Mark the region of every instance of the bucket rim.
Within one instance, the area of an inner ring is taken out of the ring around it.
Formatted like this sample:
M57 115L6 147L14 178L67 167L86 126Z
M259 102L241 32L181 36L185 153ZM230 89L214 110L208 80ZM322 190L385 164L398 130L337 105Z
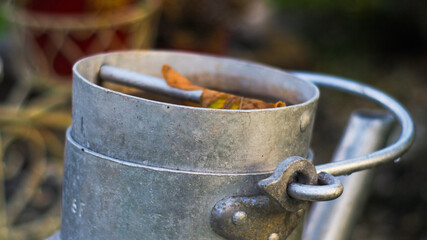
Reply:
M109 93L132 99L137 101L177 108L188 110L203 111L211 111L225 113L237 113L260 112L266 112L297 108L311 104L318 101L320 94L319 88L313 83L307 80L300 78L289 72L267 65L247 60L243 60L229 57L217 56L208 54L189 52L185 51L171 50L124 50L120 51L114 51L106 53L97 54L86 57L79 60L74 64L72 69L73 73L73 82L76 75L81 81L90 86ZM78 70L79 65L92 59L101 58L106 56L126 54L124 53L145 53L168 54L179 54L191 56L195 56L222 61L227 61L232 63L245 65L254 68L277 72L277 73L289 75L295 80L306 83L308 87L312 88L313 92L312 96L300 103L274 108L252 109L218 109L199 107L189 106L159 101L131 95L103 87L89 80L81 74Z

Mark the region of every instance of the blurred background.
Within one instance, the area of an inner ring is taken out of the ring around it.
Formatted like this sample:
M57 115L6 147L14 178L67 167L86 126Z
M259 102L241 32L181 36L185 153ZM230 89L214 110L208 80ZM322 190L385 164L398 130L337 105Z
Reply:
M366 0L350 1L262 0L91 0L16 0L0 2L0 55L1 59L0 104L0 239L45 239L60 228L61 187L65 130L70 125L71 67L75 61L85 56L102 52L127 49L172 49L226 56L263 63L279 68L319 72L351 78L378 88L394 97L408 108L416 124L416 142L398 164L388 164L377 168L366 207L361 210L361 218L354 230L352 239L427 239L427 166L426 157L427 97L427 1L418 0L396 1ZM358 98L323 89L312 143L316 163L326 162L331 158L351 112L358 108L376 108L371 104Z

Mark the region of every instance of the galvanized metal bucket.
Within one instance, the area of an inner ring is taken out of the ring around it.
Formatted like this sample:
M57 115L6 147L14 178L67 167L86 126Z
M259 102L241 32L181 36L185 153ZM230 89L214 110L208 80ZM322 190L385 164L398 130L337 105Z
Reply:
M269 176L283 159L293 156L308 157L309 145L319 92L316 86L282 71L261 65L228 59L174 52L135 51L99 55L81 60L74 66L73 93L73 125L67 136L64 176L61 239L116 239L223 239L212 230L210 222L211 211L217 202L226 197L237 196L249 196L261 194L256 182ZM108 64L156 76L160 75L162 64L169 64L199 85L226 91L286 100L294 105L283 108L255 110L224 110L189 107L139 98L110 90L94 84L100 64Z
M104 54L87 58L76 63L73 69L73 123L67 133L63 191L62 226L59 238L63 240L74 239L293 239L300 238L302 221L307 204L306 200L327 200L338 197L342 191L342 186L330 175L321 171L339 175L372 167L402 154L411 144L413 136L413 126L409 115L396 101L381 93L352 82L330 79L326 76L301 73L292 74L262 65L229 59L185 53L154 51L133 51ZM319 91L307 78L311 78L318 84L327 85L371 98L386 106L395 113L402 126L402 136L396 143L380 151L339 162L314 167L309 161L301 158L309 158L309 146ZM99 68L102 64L107 64L159 77L162 64L169 64L198 85L243 95L285 101L293 104L287 107L255 110L224 110L190 107L135 97L95 85ZM309 186L317 183L326 186Z

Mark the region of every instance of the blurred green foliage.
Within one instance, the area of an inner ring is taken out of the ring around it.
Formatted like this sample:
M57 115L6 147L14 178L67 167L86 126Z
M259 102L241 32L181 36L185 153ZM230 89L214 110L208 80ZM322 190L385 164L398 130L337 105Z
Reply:
M4 13L5 9L3 5L0 5L0 36L2 36L8 31L9 27L8 23L5 18Z

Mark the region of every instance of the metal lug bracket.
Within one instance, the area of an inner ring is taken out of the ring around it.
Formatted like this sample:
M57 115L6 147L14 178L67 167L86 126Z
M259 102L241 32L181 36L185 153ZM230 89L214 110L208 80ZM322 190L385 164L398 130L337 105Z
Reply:
M253 240L261 239L265 240L270 239L286 239L298 225L302 221L305 211L302 209L296 212L290 212L286 211L274 200L264 195L250 197L232 197L223 199L216 204L212 210L211 215L211 227L215 232L226 239Z
M232 197L226 198L216 203L211 212L211 228L218 234L226 239L252 240L255 239L268 239L275 240L286 239L301 222L305 211L308 206L308 202L291 198L287 193L287 189L290 183L298 182L312 185L317 183L317 174L313 164L311 162L300 157L290 157L281 162L271 176L259 182L258 187L267 195L261 195L249 197Z
M288 195L287 191L290 184L296 182L308 185L313 185L317 183L317 175L316 170L313 164L309 161L301 157L293 156L282 161L275 170L273 174L269 177L265 179L258 182L259 188L267 195L279 202L280 204L285 210L293 212L305 207L303 206L307 205L307 202L292 198Z

